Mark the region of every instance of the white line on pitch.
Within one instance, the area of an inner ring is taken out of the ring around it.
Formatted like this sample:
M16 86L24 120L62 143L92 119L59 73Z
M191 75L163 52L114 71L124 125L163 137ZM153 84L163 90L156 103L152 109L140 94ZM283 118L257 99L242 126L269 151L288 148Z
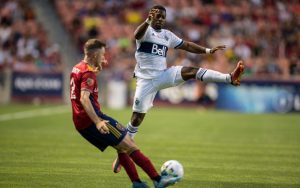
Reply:
M61 106L57 107L47 108L31 110L27 111L19 112L4 114L0 115L0 122L2 121L6 121L11 120L29 118L39 116L45 116L49 115L58 114L69 112L70 112L70 110L69 106Z

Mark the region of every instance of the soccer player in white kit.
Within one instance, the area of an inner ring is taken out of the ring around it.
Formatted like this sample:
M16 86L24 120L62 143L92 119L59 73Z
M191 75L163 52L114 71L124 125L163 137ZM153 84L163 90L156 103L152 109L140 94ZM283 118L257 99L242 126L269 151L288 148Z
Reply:
M147 112L153 105L153 101L157 92L162 89L176 86L190 79L196 79L205 82L219 82L228 83L236 86L240 85L240 78L244 70L244 65L242 61L238 61L236 68L230 74L225 74L212 70L196 67L172 66L168 68L166 62L167 52L169 48L179 49L198 54L211 54L219 50L225 49L225 45L218 46L210 49L198 45L192 42L185 41L180 38L170 31L162 28L164 26L166 19L166 10L163 6L157 5L152 7L146 20L146 21L139 25L134 34L136 41L137 49L135 54L136 64L134 72L137 82L133 106L133 111L131 120L127 125L128 135L133 138L137 131ZM113 164L113 172L119 172L121 167L116 159Z

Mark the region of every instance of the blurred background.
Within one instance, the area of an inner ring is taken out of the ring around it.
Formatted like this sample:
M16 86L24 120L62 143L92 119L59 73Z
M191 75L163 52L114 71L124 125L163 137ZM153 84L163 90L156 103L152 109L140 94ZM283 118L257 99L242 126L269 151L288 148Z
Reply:
M277 112L279 113L300 112L300 2L296 0L253 0L245 1L223 0L99 0L45 0L41 1L29 0L1 0L0 9L0 104L19 103L32 103L38 105L48 103L69 103L69 75L72 67L82 59L82 47L85 41L90 38L97 38L105 41L108 47L107 56L109 64L99 76L100 101L110 108L121 109L131 105L135 87L135 81L132 77L135 64L135 42L133 33L137 26L146 19L149 9L156 4L161 4L167 8L167 23L166 27L184 40L191 41L206 47L213 47L219 45L227 45L226 50L210 55L197 55L178 50L169 50L167 61L169 66L177 65L203 67L224 72L231 72L238 60L243 60L247 66L242 85L238 88L223 84L206 84L199 82L191 81L181 86L160 91L156 98L156 105L181 106L188 107L193 106L253 113Z
M208 47L227 45L226 50L210 55L197 55L178 50L168 50L168 65L199 66L225 72L231 72L239 59L243 60L247 66L240 88L226 84L207 84L200 82L190 81L180 86L159 91L155 100L155 107L149 111L135 139L143 151L154 163L157 170L166 160L175 159L183 163L185 174L183 181L174 186L178 188L208 187L213 188L243 187L252 188L300 188L300 182L300 0L89 0L0 0L0 187L63 187L82 188L86 187L125 188L132 187L124 170L114 176L110 166L117 155L111 147L103 154L85 141L74 129L69 96L69 75L73 66L83 58L82 47L85 41L90 38L98 38L106 42L109 63L98 77L100 96L103 111L125 125L129 120L132 112L131 107L136 82L132 77L135 64L135 43L133 33L136 27L146 19L150 7L156 4L164 5L167 10L167 28L183 39ZM139 170L142 179L152 183L146 175Z

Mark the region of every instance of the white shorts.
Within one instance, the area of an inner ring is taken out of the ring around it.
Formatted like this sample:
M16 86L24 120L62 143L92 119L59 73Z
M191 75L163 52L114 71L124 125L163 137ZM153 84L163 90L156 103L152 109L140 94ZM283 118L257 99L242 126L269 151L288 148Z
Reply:
M153 101L157 92L162 89L163 89L176 86L184 82L182 78L181 73L182 66L173 66L163 71L160 75L155 78L151 79L147 79L137 78L137 83L136 88L133 105L133 110L134 112L145 113L153 106Z

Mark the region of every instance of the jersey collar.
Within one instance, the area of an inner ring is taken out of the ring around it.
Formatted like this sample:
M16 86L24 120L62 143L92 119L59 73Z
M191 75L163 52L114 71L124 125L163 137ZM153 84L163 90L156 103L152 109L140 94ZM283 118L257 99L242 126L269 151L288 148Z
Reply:
M86 64L88 71L96 72L96 67L95 67L91 65L85 61L83 60L82 62Z
M154 29L151 25L151 28L156 32L161 32L163 30L161 29L157 29L159 30Z

